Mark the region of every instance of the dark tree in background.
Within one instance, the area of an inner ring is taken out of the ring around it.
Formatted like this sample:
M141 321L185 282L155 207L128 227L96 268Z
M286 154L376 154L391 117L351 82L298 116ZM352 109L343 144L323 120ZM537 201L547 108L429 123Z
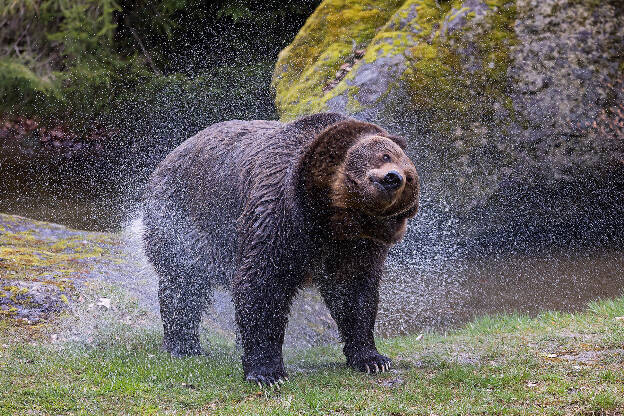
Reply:
M269 115L266 108L273 105L269 87L271 73L279 51L289 43L320 1L316 0L302 0L289 2L244 0L216 1L181 0L0 0L0 115L1 119L27 117L46 124L62 123L70 126L76 131L119 118L119 112L127 113L126 104L137 102L136 108L156 98L164 90L194 90L209 84L210 90L196 99L212 101L213 106L228 109L227 102L235 102L236 111L226 111L221 118L213 114L204 117L203 123L234 117L245 118ZM170 100L192 101L193 97L178 96ZM262 112L252 107L263 107Z
M119 52L128 55L140 49L143 53L153 53L152 59L157 67L164 72L199 72L209 67L254 62L275 61L279 51L288 45L320 0L277 1L233 0L202 1L194 0L169 0L158 2L146 0L127 0L119 2L120 10L115 13L115 19L118 25L115 35L115 42Z

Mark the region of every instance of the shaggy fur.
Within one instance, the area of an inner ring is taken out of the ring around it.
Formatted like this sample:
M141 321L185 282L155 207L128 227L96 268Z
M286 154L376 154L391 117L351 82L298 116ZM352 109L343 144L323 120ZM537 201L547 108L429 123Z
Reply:
M291 301L299 288L311 278L317 285L339 328L348 365L363 371L387 368L391 361L377 352L372 335L377 310L379 281L389 246L402 237L407 221L417 211L418 181L415 169L403 152L405 142L372 124L360 122L337 114L327 113L309 116L287 124L271 121L232 121L215 124L189 139L171 153L155 170L148 185L144 214L146 251L160 278L159 296L164 329L164 347L174 355L200 354L198 330L201 315L214 284L228 285L232 291L243 349L243 368L247 380L271 384L286 376L282 358L282 346ZM391 169L405 177L396 190L389 191L380 184Z

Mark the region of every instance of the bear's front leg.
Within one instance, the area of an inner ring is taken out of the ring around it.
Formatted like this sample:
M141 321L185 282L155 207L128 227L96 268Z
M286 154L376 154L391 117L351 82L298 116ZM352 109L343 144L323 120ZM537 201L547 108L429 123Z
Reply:
M349 366L360 371L372 373L387 371L390 367L391 360L377 351L373 334L379 299L379 284L387 251L387 246L368 240L342 242L327 261L327 274L319 283L319 289L337 325L344 344L344 352Z
M247 273L243 273L235 278L233 285L233 297L236 313L236 320L240 333L243 350L242 364L246 380L263 384L270 385L283 381L288 377L283 364L282 349L290 306L295 290L292 279L282 278L271 273L263 274L258 269Z

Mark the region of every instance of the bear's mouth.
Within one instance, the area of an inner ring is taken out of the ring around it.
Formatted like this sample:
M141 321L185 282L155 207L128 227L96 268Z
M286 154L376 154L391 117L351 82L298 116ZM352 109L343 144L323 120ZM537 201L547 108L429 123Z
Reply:
M395 193L393 192L391 192L386 189L379 181L375 180L371 180L371 181L373 184L381 193L391 195Z
M417 207L417 201L415 201L409 205L398 211L394 212L387 213L387 214L383 213L380 215L376 215L380 218L388 219L395 218L400 218L413 216L409 214L413 209ZM384 212L390 210L397 203L395 202L388 207Z
M353 177L346 172L342 172L345 188L351 191L351 194L354 199L366 203L363 205L368 205L368 209L365 208L361 210L368 216L381 219L389 219L414 216L410 213L418 204L417 198L405 206L400 206L402 202L402 194L408 189L405 187L397 192L390 191L383 186L379 181L371 180L369 183L373 186L376 195L364 194L357 190L362 188L361 181ZM386 202L383 205L378 203L382 201Z
M376 188L378 189L382 196L388 198L389 204L382 209L370 214L376 217L387 219L405 217L411 217L410 212L417 208L418 202L417 198L415 198L407 204L403 204L404 200L401 198L406 189L402 189L399 193L390 193L380 184L375 183Z

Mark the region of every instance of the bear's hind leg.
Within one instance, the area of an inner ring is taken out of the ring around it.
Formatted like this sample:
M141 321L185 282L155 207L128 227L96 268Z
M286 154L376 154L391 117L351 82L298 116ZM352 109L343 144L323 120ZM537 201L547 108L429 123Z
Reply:
M202 353L199 338L199 326L202 314L207 303L209 295L209 286L205 278L181 268L171 274L161 275L159 285L159 300L164 332L164 348L174 356L181 356L198 355Z

